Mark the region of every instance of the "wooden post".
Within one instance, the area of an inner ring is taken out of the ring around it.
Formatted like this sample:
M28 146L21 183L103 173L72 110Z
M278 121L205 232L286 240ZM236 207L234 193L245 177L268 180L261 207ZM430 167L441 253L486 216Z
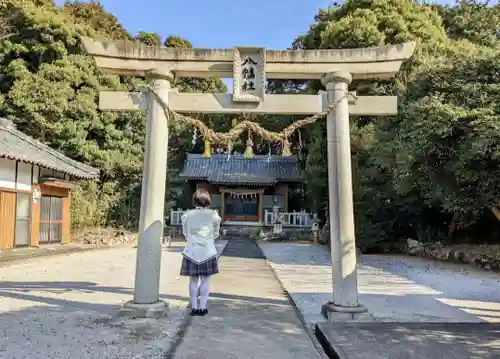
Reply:
M225 192L221 187L221 214L220 212L221 222L223 223L225 219Z
M260 190L262 191L259 191L259 195L258 202L259 200L258 209L258 220L261 225L263 222L263 196L264 190Z
M0 191L0 249L14 248L15 233L16 193L9 191Z
M63 244L67 244L71 243L71 214L70 209L71 197L71 193L69 189L65 197L63 197L62 204L62 220L63 218L62 227L62 242Z
M32 199L31 225L30 247L38 247L38 239L40 231L40 205L41 197L40 186L33 184L33 192L39 193L40 195L36 202Z

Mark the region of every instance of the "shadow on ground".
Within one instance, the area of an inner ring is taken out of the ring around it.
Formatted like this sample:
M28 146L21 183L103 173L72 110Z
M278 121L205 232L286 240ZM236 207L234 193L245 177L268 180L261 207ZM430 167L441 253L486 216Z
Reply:
M483 323L369 323L348 325L319 323L316 330L323 334L330 343L334 343L335 349L340 358L357 359L401 359L405 358L418 359L500 359L500 325Z
M163 358L164 353L169 350L176 339L178 329L185 317L185 308L175 307L170 308L168 317L156 321L150 320L118 319L109 315L118 309L117 305L105 304L91 304L53 299L51 300L39 300L46 305L36 305L14 311L0 313L0 358L17 359L45 359L49 358L66 359L88 359L101 358L105 359L126 358L132 359L149 358ZM21 295L28 300L37 300L37 296L29 296Z
M205 348L203 358L243 359L258 358L268 358L287 359L320 358L318 350L304 329L283 290L256 243L246 238L238 238L230 240L220 260L220 274L214 277L211 287L214 291L210 296L208 317L194 317L175 353L171 358L186 359L200 359L200 347Z
M363 255L359 257L358 272L358 283L361 301L380 321L419 322L500 322L500 275L472 269L467 270L464 266L410 257L382 255ZM306 244L285 244L263 243L262 245L272 264L294 300L310 314L319 312L321 305L332 300L330 254L327 248Z
M297 326L296 319L290 315L290 307L288 302L279 304L263 301L247 301L243 302L236 299L225 300L215 299L210 302L208 317L193 317L189 330L190 334L180 345L175 354L167 358L200 359L200 342L205 348L206 358L242 359L257 358L296 359L309 358L319 358L317 350L313 346L301 326ZM267 312L273 315L262 315Z
M16 311L0 313L0 338L0 357L19 359L37 359L55 357L59 359L73 358L72 353L82 350L81 358L166 358L173 357L171 352L158 354L158 340L173 340L172 333L163 328L138 328L128 325L109 325L109 314L117 311L119 304L93 303L57 298L57 294L70 291L132 294L132 289L100 286L90 282L2 282L0 286L0 298L13 298L40 304ZM311 351L311 344L304 340L304 333L290 317L289 300L220 293L211 293L209 316L193 318L193 324L204 337L183 344L184 359L200 357L198 340L210 339L210 354L217 358L251 358L254 354L261 357L267 353L280 352L279 347L283 346L291 348L298 353L297 358L303 358L302 353ZM144 356L131 356L129 345L137 345L144 350ZM165 295L163 299L187 300L183 297ZM246 348L244 356L240 356L242 348ZM263 316L265 312L273 314ZM36 346L37 353L32 352ZM255 343L263 344L256 347Z
M112 304L90 303L58 298L50 296L43 296L29 293L34 291L38 294L42 292L54 294L62 293L70 291L77 291L82 293L89 292L115 293L133 295L133 290L129 288L118 287L102 286L92 282L0 282L0 297L11 298L55 306L69 308L77 308L102 313L110 313L118 308L121 303ZM229 299L239 301L276 305L290 304L288 300L281 300L248 296L212 292L209 299ZM172 300L188 301L188 296L168 295L160 295L160 298L167 301ZM0 312L0 318L4 314Z

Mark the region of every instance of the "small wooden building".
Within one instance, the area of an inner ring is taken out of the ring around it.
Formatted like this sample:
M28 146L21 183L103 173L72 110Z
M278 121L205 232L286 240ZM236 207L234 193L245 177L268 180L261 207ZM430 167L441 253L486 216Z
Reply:
M263 224L265 210L272 211L274 202L278 204L280 212L288 212L289 189L293 186L302 182L302 174L297 156L284 157L273 155L256 155L248 159L241 155L215 154L208 158L204 158L202 154L188 154L180 177L192 184L192 190L203 188L209 191L212 197L213 207L219 211L223 221L227 223L252 222L256 224Z
M70 189L75 186L75 181L81 179L92 179L98 177L98 170L87 165L74 161L40 142L20 132L11 121L0 118L0 249L28 246L35 247L43 244L62 243L67 243L71 242L70 229Z

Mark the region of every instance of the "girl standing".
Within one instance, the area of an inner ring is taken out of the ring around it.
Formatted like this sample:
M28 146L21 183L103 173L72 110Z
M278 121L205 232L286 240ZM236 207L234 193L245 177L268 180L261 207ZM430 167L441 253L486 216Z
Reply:
M210 194L205 190L197 190L193 196L193 203L196 208L183 213L182 218L183 233L186 239L187 243L182 253L183 257L182 265L180 275L190 277L189 282L189 292L191 307L191 315L204 315L208 314L207 303L209 295L209 286L210 276L218 273L217 251L215 245L215 241L219 236L221 218L215 210L210 209L211 203ZM198 290L200 294L200 302L198 306Z

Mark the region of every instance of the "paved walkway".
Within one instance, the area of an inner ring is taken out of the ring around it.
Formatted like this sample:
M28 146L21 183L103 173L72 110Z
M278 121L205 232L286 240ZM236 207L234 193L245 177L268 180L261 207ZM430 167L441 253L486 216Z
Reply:
M378 322L493 322L500 323L500 275L462 265L433 261L414 257L379 255L360 255L358 263L358 283L360 295L360 302L366 306ZM310 324L323 319L319 313L322 304L332 300L331 263L328 247L311 244L258 242L273 269Z
M122 303L132 298L136 257L136 248L116 248L88 251L26 260L22 263L11 263L0 268L0 359L90 359L147 358L162 359L176 340L176 335L186 319L187 291L187 279L178 276L182 258L180 254L184 241L163 249L160 292L171 308L169 316L158 321L150 320L112 320L109 315L115 313ZM222 250L225 241L218 241L218 250Z
M328 249L322 246L311 244L258 242L273 269L309 325L317 323L316 334L327 339L322 341L332 346L341 359L401 359L405 358L432 359L500 359L500 275L450 263L436 262L424 259L400 256L359 256L358 281L361 303L367 306L374 319L372 323L326 323L319 313L322 304L332 300L332 293L330 255Z
M320 323L318 332L327 337L329 345L333 344L335 352L340 359L496 359L500 358L500 325L488 323L390 323L375 322L354 324L336 323Z
M211 287L212 292L209 302L209 315L204 317L194 317L183 338L175 354L174 359L239 359L262 358L289 359L322 358L307 334L257 245L248 239L232 239L229 243L220 261L221 273L214 277Z

